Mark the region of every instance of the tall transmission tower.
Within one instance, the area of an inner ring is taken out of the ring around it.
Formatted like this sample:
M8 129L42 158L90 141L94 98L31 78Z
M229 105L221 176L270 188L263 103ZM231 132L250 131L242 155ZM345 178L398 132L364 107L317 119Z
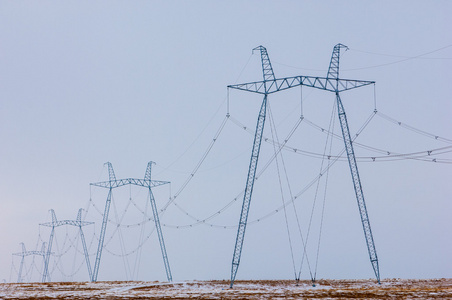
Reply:
M267 99L268 95L274 93L292 88L298 86L305 86L328 91L335 93L341 127L355 191L364 232L368 249L370 260L377 280L380 284L380 278L377 255L368 217L361 183L357 166L345 111L340 98L339 93L345 91L376 83L374 81L370 81L343 79L339 79L339 64L340 50L347 47L341 44L338 44L334 46L327 77L300 76L280 78L276 79L274 74L266 48L262 46L257 47L252 50L260 50L261 56L263 75L263 81L259 81L233 85L227 87L263 95L263 101L259 112L248 173L243 201L232 262L231 277L230 286L232 289L240 262L240 261L249 210L262 138L265 121Z
M172 277L168 258L165 245L162 231L159 219L158 212L154 197L152 192L152 188L171 183L166 181L161 181L151 180L151 169L154 162L150 161L147 165L145 173L144 179L127 178L125 179L116 179L112 164L109 162L105 163L108 167L109 177L109 181L90 183L90 185L108 189L108 193L104 211L102 225L96 257L94 269L92 276L92 280L93 282L97 281L105 236L113 189L127 185L134 185L148 188L149 200L152 208L153 216L161 250L166 273L168 281L172 282Z
M50 281L49 266L49 257L50 259L52 245L55 231L55 228L60 226L67 225L79 227L79 232L83 247L85 259L89 275L91 280L92 276L91 265L90 266L89 255L87 249L86 243L82 227L87 225L94 224L94 222L87 222L81 220L82 209L80 208L78 212L76 220L64 220L58 221L55 213L53 209L50 210L52 217L52 222L44 223L40 224L41 226L52 227L51 232L48 244L47 251L45 255L44 266L44 270L42 280L42 282Z
M17 256L21 256L21 260L19 269L17 283L20 283L22 280L22 272L24 263L24 259L26 256L35 255L42 256L43 258L43 260L45 260L46 250L45 251L46 246L44 241L42 244L42 246L41 251L27 251L25 246L23 242L22 244L21 242L22 252L17 253L13 253L13 255Z

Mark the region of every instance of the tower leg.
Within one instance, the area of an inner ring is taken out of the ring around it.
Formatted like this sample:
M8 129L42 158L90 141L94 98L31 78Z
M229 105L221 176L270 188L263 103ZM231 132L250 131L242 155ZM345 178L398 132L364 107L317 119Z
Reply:
M231 272L231 281L230 286L232 289L235 279L240 261L248 215L255 178L260 149L262 138L266 115L267 95L265 95L261 106L257 123L253 145L249 168L246 185L241 212L233 256Z
M356 196L364 233L367 245L370 260L378 283L380 283L380 278L378 260L374 241L369 220L363 192L355 156L351 137L345 111L338 92L336 92L336 96L339 118L341 127L346 150Z
M42 282L46 282L46 280L50 281L50 277L48 268L49 266L49 260L51 252L52 245L55 228L53 225L52 228L51 234L50 236L44 263L44 270L42 280Z
M19 269L17 283L20 283L21 281L23 267L24 261L24 255L21 256L21 261Z
M109 208L110 210L112 192L112 188L110 187L106 202L106 203L103 216L103 220L99 241L94 269L91 282L92 281L96 283L98 274L103 247L104 240L105 236L107 223L108 220Z
M154 220L158 235L160 245L164 263L167 277L168 281L170 282L172 281L172 277L168 258L165 245L162 231L159 219L158 212L153 194L151 190L151 188L149 188L149 192L150 202L152 208Z
M82 226L79 227L80 236L81 238L84 251L85 258L89 275L89 280L91 281L93 280L92 275L91 264L90 266L89 256L88 252L84 235L82 228Z

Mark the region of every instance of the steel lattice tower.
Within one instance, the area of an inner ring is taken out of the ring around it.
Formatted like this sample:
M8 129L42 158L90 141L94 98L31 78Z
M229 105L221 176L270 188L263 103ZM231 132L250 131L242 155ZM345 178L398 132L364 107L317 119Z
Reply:
M340 43L334 46L327 77L300 76L280 78L275 78L266 48L262 46L252 49L255 50L260 50L261 56L263 75L263 81L232 85L227 86L231 88L261 94L264 96L260 111L259 112L248 173L243 201L232 262L231 277L230 286L232 289L240 262L240 260L249 210L262 138L265 121L267 99L267 95L298 86L306 86L328 91L335 93L338 109L338 113L349 164L362 223L370 259L377 280L380 284L380 278L378 260L366 207L351 137L345 112L339 93L348 90L376 83L374 81L370 81L343 79L339 79L339 65L340 49L348 48Z
M44 241L42 244L42 246L41 251L27 251L25 246L24 243L20 243L22 248L22 252L17 253L13 253L13 255L17 256L21 256L21 261L19 269L17 283L20 283L22 279L22 273L24 262L25 255L26 256L35 255L42 256L44 261L45 261L46 251L46 246Z
M137 179L133 178L119 179L117 180L111 163L107 162L109 177L109 181L93 183L90 183L90 185L109 189L108 193L103 216L103 220L96 257L96 258L92 279L93 283L97 281L98 274L105 236L108 218L111 202L113 189L127 185L134 185L148 188L149 194L149 200L152 208L153 216L157 232L168 282L172 282L172 277L168 258L165 245L162 231L159 219L157 207L155 201L151 188L171 183L166 181L161 181L151 180L151 168L154 163L152 161L148 163L145 173L144 179Z
M49 266L49 262L55 229L55 227L66 225L74 226L79 227L79 233L81 238L84 251L84 254L89 276L91 281L92 276L91 265L90 266L89 256L86 245L86 243L82 227L87 225L94 224L94 222L87 222L81 220L82 209L80 208L78 212L76 220L64 220L58 221L55 214L54 209L50 209L52 217L52 222L39 224L41 225L52 228L48 244L47 251L45 254L44 269L42 280L42 282L46 282L46 280L50 281Z

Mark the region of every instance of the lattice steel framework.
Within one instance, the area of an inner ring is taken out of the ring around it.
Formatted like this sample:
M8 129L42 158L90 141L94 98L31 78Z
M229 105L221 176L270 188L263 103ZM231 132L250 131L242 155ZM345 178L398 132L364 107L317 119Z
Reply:
M240 262L248 216L255 179L255 177L262 139L266 116L267 98L267 81L274 81L275 77L266 48L262 46L258 46L253 50L259 50L261 55L262 66L264 82L263 80L262 85L264 92L264 96L259 113L256 128L250 162L243 201L239 222L235 246L233 256L231 274L231 288L232 288Z
M51 232L48 244L47 251L45 255L44 270L42 278L42 282L50 281L49 266L49 259L51 254L51 250L54 236L55 228L64 225L75 226L79 228L79 232L83 247L85 259L90 280L91 280L92 276L92 272L87 248L84 234L82 228L84 226L94 224L94 222L87 222L81 220L82 209L80 208L78 212L76 220L64 220L58 221L55 213L53 209L50 210L52 217L52 222L44 223L40 224L41 226L52 227Z
M344 107L340 98L338 85L337 84L335 93L338 110L338 115L340 123L344 142L350 169L356 197L359 210L369 256L378 283L380 283L380 277L378 259L367 210L357 164L354 152L353 144ZM340 49L344 48L348 49L346 45L338 44L334 47L327 78L332 78L338 80L339 76L339 63Z
M103 220L96 257L94 269L92 277L92 281L97 281L98 274L105 236L108 218L111 202L113 189L127 185L134 185L148 188L149 194L149 199L152 209L154 221L156 228L166 273L168 281L172 282L172 277L168 258L165 245L157 208L151 188L171 183L166 181L161 181L151 180L151 168L154 163L152 161L148 163L145 174L144 179L137 179L133 178L119 179L117 181L112 164L109 162L105 163L108 167L109 177L109 181L90 183L90 185L109 189L108 193L103 216Z
M46 245L43 241L41 251L34 251L36 250L31 251L27 251L25 246L24 243L20 243L22 248L22 252L17 253L13 253L13 255L17 256L21 256L21 261L18 273L18 276L17 283L20 283L22 280L22 272L24 263L24 259L26 256L35 255L42 256L44 261L45 261L46 251Z
M256 93L264 95L264 99L259 113L246 185L232 262L231 277L230 287L232 288L236 276L240 261L248 215L255 178L255 174L257 166L265 120L265 114L267 99L268 95L277 92L299 86L306 86L328 91L335 92L342 132L352 177L362 223L371 262L378 282L380 281L378 262L375 246L371 230L360 179L345 111L338 93L348 90L376 83L374 81L370 81L343 79L339 79L339 64L340 50L347 47L341 44L336 44L333 49L333 52L328 71L327 77L300 76L288 77L276 79L273 72L266 48L262 46L258 47L252 50L260 50L262 63L263 75L264 80L227 86L231 88Z

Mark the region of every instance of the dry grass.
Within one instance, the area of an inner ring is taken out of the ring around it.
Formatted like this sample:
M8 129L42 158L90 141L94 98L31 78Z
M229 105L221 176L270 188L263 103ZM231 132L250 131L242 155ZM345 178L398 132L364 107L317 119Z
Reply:
M193 281L176 283L142 282L126 282L122 281L90 283L86 282L79 282L0 284L0 299L7 299L338 299L452 299L452 279L409 280L405 279L388 279L382 281L381 285L376 284L374 280L319 280L314 288L310 281L301 281L297 286L294 281L276 280L236 281L233 289L229 289L229 281Z

